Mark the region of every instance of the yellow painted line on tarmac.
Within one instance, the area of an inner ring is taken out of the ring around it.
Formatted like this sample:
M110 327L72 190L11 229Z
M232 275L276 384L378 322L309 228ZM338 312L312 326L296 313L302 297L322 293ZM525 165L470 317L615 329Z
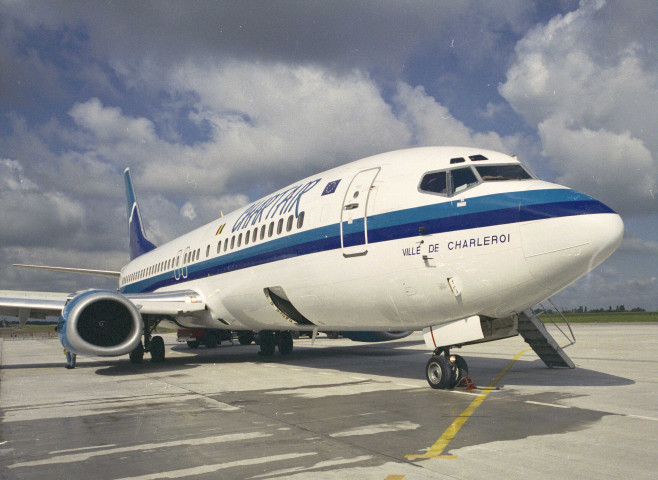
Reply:
M389 475L384 479L387 480L402 480L404 477L404 475Z
M451 455L442 455L442 453L457 434L462 427L484 401L495 386L513 366L520 357L532 349L527 349L518 353L494 378L471 403L452 423L443 433L439 439L423 454L407 454L404 458L413 459L428 459L435 458L454 459L458 457Z

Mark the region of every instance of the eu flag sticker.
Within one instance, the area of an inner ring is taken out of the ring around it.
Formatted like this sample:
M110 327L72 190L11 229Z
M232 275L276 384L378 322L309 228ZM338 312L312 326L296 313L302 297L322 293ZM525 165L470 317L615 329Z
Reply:
M332 194L336 191L337 187L341 180L340 179L338 180L332 181L327 184L321 195L322 196Z

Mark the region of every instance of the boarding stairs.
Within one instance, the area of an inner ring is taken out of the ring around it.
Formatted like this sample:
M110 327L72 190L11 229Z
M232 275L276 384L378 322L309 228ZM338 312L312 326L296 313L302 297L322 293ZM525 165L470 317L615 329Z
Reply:
M566 338L569 342L564 347L574 344L576 340L570 325L566 319L550 299L547 301L554 307L549 311L540 303L533 309L527 310L518 315L518 332L530 346L549 369L555 367L576 368L573 362L548 331L544 323L543 318L554 325ZM570 336L565 333L555 321L552 315L558 315L562 318L569 330Z

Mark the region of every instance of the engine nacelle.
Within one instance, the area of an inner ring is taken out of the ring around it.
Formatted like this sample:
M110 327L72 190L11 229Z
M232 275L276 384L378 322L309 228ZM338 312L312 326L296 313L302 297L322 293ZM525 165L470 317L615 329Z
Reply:
M119 356L130 352L135 349L140 342L143 329L143 321L140 313L134 304L124 296L116 292L101 290L90 290L81 293L72 298L65 306L60 317L57 329L62 344L66 349L79 354L99 356Z
M354 341L365 342L379 342L395 340L407 337L413 332L411 331L400 331L396 332L378 331L342 331L340 335Z

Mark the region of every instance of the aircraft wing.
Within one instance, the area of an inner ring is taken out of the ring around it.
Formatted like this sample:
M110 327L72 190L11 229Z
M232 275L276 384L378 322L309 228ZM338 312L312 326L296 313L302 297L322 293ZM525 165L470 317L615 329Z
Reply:
M110 278L119 278L122 272L114 271L91 269L87 269L63 267L22 264L13 264L14 267L17 267L29 269L37 269L60 272L61 273L67 273L88 275L105 277Z
M54 292L12 291L0 291L0 315L13 316L18 317L21 327L27 322L28 318L39 319L45 319L46 317L59 316L66 302L69 295L68 293Z
M0 291L0 315L15 316L19 318L19 323L22 327L29 318L40 319L59 315L69 299L73 298L75 294L56 292L10 291ZM179 315L201 311L205 309L205 303L200 298L197 292L190 290L178 290L180 291L145 293L139 294L128 294L124 296L133 303L142 314Z

